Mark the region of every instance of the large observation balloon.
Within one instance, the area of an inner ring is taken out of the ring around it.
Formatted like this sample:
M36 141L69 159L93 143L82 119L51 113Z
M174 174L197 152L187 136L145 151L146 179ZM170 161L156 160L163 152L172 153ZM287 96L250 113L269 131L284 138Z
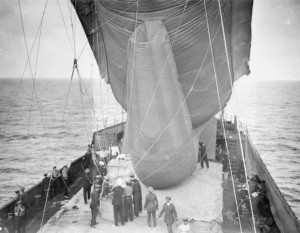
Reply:
M127 112L127 118L123 149L126 153L130 153L136 173L143 183L158 188L162 188L177 184L183 180L194 171L197 161L198 137L197 132L226 104L230 97L233 82L242 76L249 73L248 63L251 43L251 32L252 0L193 0L189 1L183 0L138 0L71 0L74 6L82 24L100 69L101 77L108 79L116 99Z

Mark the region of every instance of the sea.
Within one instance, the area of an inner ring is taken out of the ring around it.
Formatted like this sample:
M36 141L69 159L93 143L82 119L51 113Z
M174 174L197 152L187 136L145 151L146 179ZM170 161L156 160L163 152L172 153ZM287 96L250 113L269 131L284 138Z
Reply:
M91 142L93 132L98 129L121 122L124 118L124 112L120 106L115 100L109 88L104 82L97 84L100 95L93 95L95 83L91 80L77 80L37 78L34 83L32 79L0 78L0 159L1 163L0 170L0 207L14 197L14 191L23 185L27 189L42 180L44 172L50 173L53 166L61 167L70 163L86 152L87 145ZM298 218L300 218L300 93L300 81L246 81L240 80L235 83L233 94L226 108L228 113L237 114L243 125L250 132L251 138L277 184Z

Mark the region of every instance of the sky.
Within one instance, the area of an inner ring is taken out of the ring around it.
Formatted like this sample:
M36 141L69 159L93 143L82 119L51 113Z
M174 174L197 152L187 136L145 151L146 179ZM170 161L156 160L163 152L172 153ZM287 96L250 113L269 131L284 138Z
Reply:
M249 78L252 80L300 80L299 70L300 64L300 0L254 0L252 24L252 44L250 62L251 73ZM82 28L75 14L72 6L68 0L48 0L42 27L40 46L37 46L39 40L36 40L36 44L32 54L31 62L32 72L37 77L42 77L69 78L72 71L73 59L83 51L78 61L81 74L83 78L88 78L92 75L98 74L97 66L89 46L85 46L87 41ZM27 60L26 49L22 29L18 0L0 0L0 77L21 77ZM28 48L30 49L38 32L39 25L41 21L46 0L19 0L21 5L22 15ZM26 77L31 77L31 71L27 68L24 75ZM73 28L76 47L76 51L72 48L74 44L71 24ZM36 55L39 47L38 60Z

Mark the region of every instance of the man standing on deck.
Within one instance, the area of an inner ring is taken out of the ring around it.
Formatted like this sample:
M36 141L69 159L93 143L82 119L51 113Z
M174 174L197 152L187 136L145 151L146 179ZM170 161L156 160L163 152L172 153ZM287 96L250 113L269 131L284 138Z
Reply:
M101 175L97 175L95 178L94 183L94 185L100 185L100 190L103 182L103 177Z
M91 169L93 163L92 154L92 146L89 144L88 145L86 154L85 152L86 161L87 165L84 166L88 166L89 167L86 167Z
M158 200L156 194L154 194L154 190L152 186L149 186L148 189L149 193L146 195L144 207L147 211L147 225L150 230L151 228L151 215L152 215L154 230L156 227L156 212L158 208Z
M117 179L116 184L116 185L112 190L113 194L112 205L113 203L114 217L115 224L112 226L117 227L118 225L118 218L120 215L121 224L124 225L123 207L122 197L123 195L124 189L121 187L122 181L121 179Z
M43 200L45 200L46 202L47 196L48 194L48 199L52 198L51 197L50 186L50 179L47 174L48 173L44 173L44 177L41 184L42 188L42 196Z
M16 190L15 192L16 196L16 201L22 200L21 199L21 197L20 190Z
M160 218L165 212L164 221L166 223L168 231L168 233L173 233L172 226L172 224L176 221L177 223L177 213L175 207L171 202L171 197L167 196L166 197L166 204L165 202L161 211L157 217L158 218Z
M139 217L139 212L141 212L142 206L142 195L140 182L136 179L134 178L134 174L132 173L129 174L130 178L131 182L132 182L133 196L134 209L134 213L136 217Z
M25 216L25 206L23 205L21 200L19 200L16 205L14 211L16 219L16 224L17 232L20 233L25 233L25 225L26 221Z
M87 204L87 200L91 199L90 198L91 190L92 183L91 178L89 174L90 174L90 169L88 168L85 169L85 174L83 178L83 192L84 200L85 204Z
M25 194L25 189L24 187L20 187L20 199L22 203L23 206L24 204L25 208L25 215L24 217L26 222L27 216L27 211L30 207L30 209L32 208L29 201L26 192Z
M113 144L110 148L110 152L112 159L115 159L120 153L119 147L117 145Z
M51 184L53 191L53 195L56 196L58 194L60 194L60 181L59 179L60 175L55 165L53 168L53 169L51 177Z
M64 189L64 197L67 198L68 198L69 193L70 195L69 186L70 184L68 172L69 170L67 166L64 166L61 173L62 175L62 184L64 188L63 191Z
M91 221L91 225L89 226L93 227L97 224L96 219L98 211L99 206L98 205L99 201L98 203L99 194L98 196L99 190L99 186L97 185L95 185L95 188L91 195L91 203L90 205L92 217Z
M224 153L223 157L221 161L222 165L223 165L222 167L222 171L223 187L224 189L228 189L228 178L229 174L228 169L228 165L229 161L227 153Z
M199 160L201 160L200 164L201 162L201 167L204 168L204 166L203 162L205 162L207 170L209 167L209 165L207 157L207 149L205 144L202 140L199 144L199 151L201 155L201 159Z
M124 189L124 199L125 217L125 222L127 222L129 217L130 221L133 221L133 212L132 203L133 205L132 196L132 185L130 181L126 181L126 187Z

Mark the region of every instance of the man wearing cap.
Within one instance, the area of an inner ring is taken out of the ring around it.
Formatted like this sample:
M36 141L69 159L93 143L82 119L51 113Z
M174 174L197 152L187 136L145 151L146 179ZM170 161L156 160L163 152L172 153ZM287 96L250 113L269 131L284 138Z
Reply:
M185 217L183 219L183 224L181 224L178 228L178 229L177 233L191 233L190 225L188 223L188 219L189 218Z
M120 216L121 224L124 225L123 208L122 197L124 190L121 186L122 182L122 180L117 178L116 185L112 190L113 194L112 205L113 203L114 216L115 224L112 226L118 226L118 216Z
M209 165L207 157L207 149L205 144L202 140L200 143L199 141L199 152L197 152L201 154L200 164L201 162L201 167L204 168L204 163L202 162L205 162L207 170L209 167ZM199 154L198 155L199 157Z
M171 202L171 197L167 196L166 197L166 203L164 203L163 207L157 218L160 218L164 213L164 222L166 223L168 231L168 233L173 233L172 226L172 224L176 221L177 223L177 213L175 207Z
M86 168L92 169L93 163L92 154L92 150L91 152L92 146L89 144L88 143L87 151L83 157L82 159L81 166L83 170L88 169Z
M228 165L229 161L227 153L224 153L223 157L221 161L221 162L223 166L222 167L222 171L223 187L224 189L228 189L228 178L229 174L228 169Z
M105 179L103 183L103 187L102 191L103 189L102 193L102 197L106 197L110 192L110 190L109 177L105 177Z
M87 203L87 198L88 200L90 199L91 189L92 183L90 175L90 170L91 169L87 168L86 167L85 172L83 179L83 191L84 201L86 205Z
M68 175L69 170L67 166L64 166L62 170L61 171L61 178L62 184L64 188L63 189L64 197L67 198L70 193L69 188L70 183L69 178L69 173Z
M57 166L54 166L52 171L51 180L51 184L53 191L54 196L57 196L55 195L60 194L60 180L58 179L60 175L56 167Z
M140 182L136 179L134 178L134 174L131 173L130 175L130 179L132 183L133 195L134 213L136 217L139 217L139 213L142 209L142 195Z
M156 228L156 212L158 208L158 200L156 194L154 194L154 190L152 186L149 186L148 189L149 193L147 195L145 199L144 209L148 210L147 211L147 222L148 228L151 228L151 216L152 214L153 224L154 228Z
M41 184L42 194L43 201L44 200L46 200L47 196L48 195L48 199L50 197L51 199L51 193L49 190L50 189L50 179L47 175L47 173L44 173L44 177ZM48 191L49 191L49 195L48 192Z
M98 188L98 206L100 206L100 194L102 189L103 177L102 179L101 175L97 175L94 182L94 190L97 186ZM99 208L99 214L101 217L101 213Z
M16 198L16 202L17 202L22 199L21 198L20 190L15 190Z
M99 200L98 202L99 197L98 193L99 191L99 187L100 189L99 185L95 185L95 188L91 194L91 201L90 205L92 217L91 221L91 225L89 226L93 227L97 224L96 219L98 211L99 205L98 206Z
M26 192L25 194L25 189L24 187L20 187L20 199L22 203L25 207L25 215L24 217L26 222L27 215L27 211L30 207L30 209L32 208L29 201Z
M127 181L126 182L126 187L124 189L124 194L123 192L124 197L124 201L125 215L125 222L129 221L128 220L129 217L130 221L133 221L133 210L132 206L133 202L132 201L132 191L133 191L131 186L132 186L131 182L129 180Z
M98 212L99 216L101 216L100 205L100 195L102 186L98 184L95 184L95 190L97 188L98 189L97 196L98 194L97 198Z
M26 223L25 216L25 206L23 205L21 200L19 200L16 205L14 211L16 219L16 224L17 232L20 233L25 233L25 221Z
M102 176L101 175L97 175L95 178L94 183L95 184L102 186L103 180Z

